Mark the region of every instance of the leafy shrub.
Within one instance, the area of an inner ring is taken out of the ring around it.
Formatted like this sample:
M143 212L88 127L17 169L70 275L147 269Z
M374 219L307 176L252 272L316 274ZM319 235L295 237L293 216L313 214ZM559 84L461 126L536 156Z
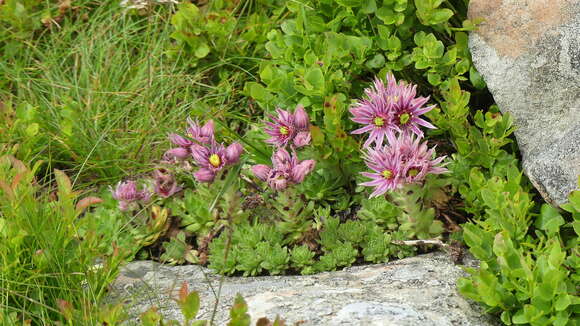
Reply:
M519 186L521 174L511 174L504 178L496 177L482 182L476 192L485 210L484 219L464 225L464 239L470 250L481 262L480 269L467 269L472 277L459 280L460 293L485 304L490 312L501 313L501 320L506 324L557 325L572 325L579 320L574 315L580 302L576 287L579 275L578 264L578 208L580 208L580 192L576 191L571 194L569 203L562 207L574 216L572 222L567 222L558 210L546 204L542 205L539 214L532 213L533 204L528 193Z

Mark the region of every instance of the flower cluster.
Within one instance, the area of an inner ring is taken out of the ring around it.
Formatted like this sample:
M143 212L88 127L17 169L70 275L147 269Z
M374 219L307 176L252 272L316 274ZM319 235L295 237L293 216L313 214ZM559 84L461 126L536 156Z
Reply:
M252 167L252 171L256 177L265 182L273 189L277 191L286 189L289 185L301 183L304 179L314 168L316 162L313 160L306 160L300 161L297 156L296 149L308 145L311 139L309 117L302 106L298 106L293 113L280 109L276 109L278 116L269 116L272 121L266 122L265 132L271 137L266 142L275 145L276 149L272 157L272 167L261 164ZM284 148L290 146L292 155Z
M142 202L144 203L149 201L151 197L151 193L145 187L139 192L136 182L130 180L123 182L119 182L114 190L112 189L113 198L119 202L119 206L118 206L121 211L124 211L138 207L138 202Z
M407 84L403 81L397 82L392 74L387 74L387 86L381 80L375 79L373 87L364 90L367 98L358 102L350 111L353 115L352 121L365 125L351 133L358 134L369 133L369 137L364 144L364 148L369 148L374 142L376 146L381 147L386 137L389 143L393 143L397 134L409 134L413 133L419 137L423 137L423 133L419 127L422 126L433 129L436 127L419 117L431 110L436 106L424 106L430 98L416 97L416 85Z
M299 105L293 113L278 108L276 111L278 116L269 116L272 121L266 122L265 132L271 137L265 141L279 148L284 147L288 145L292 145L296 148L302 147L308 145L311 139L311 135L309 129L309 118L303 107Z
M315 165L315 160L309 160L299 161L295 152L291 154L283 148L279 148L272 157L273 168L262 164L252 166L252 172L261 180L267 182L270 187L275 190L285 190L289 184L297 184L302 182L307 174L311 172Z
M352 132L354 134L370 133L363 146L366 150L364 157L366 166L375 172L362 172L362 175L372 179L360 185L375 187L371 197L381 196L388 191L400 188L406 184L421 183L428 174L439 174L448 171L440 165L445 157L432 159L435 155L434 148L429 149L426 141L420 142L424 135L419 126L435 129L435 126L419 117L425 113L433 109L435 105L424 107L429 98L416 96L416 85L409 85L402 81L397 82L392 74L388 74L386 87L380 79L375 79L373 87L365 90L367 98L358 102L350 111L354 116L352 120L365 126ZM384 144L385 138L389 144Z
M435 154L434 148L429 149L426 141L420 143L420 138L402 134L398 137L389 145L384 145L368 149L365 155L365 161L367 165L373 172L362 172L363 175L373 180L362 183L365 186L375 187L375 191L371 194L371 198L382 195L389 190L394 190L401 187L405 184L419 183L424 180L427 174L440 174L448 170L438 165L443 161L445 157L441 157L432 159Z
M192 169L187 159L191 159L199 168L193 175L198 182L212 182L220 171L230 165L237 163L243 151L243 147L238 143L233 143L226 147L220 143L216 142L214 134L214 124L212 119L202 126L197 122L187 118L188 125L185 136L173 133L168 136L171 143L177 146L166 151L161 162L166 166L176 163L180 163L183 170L188 171ZM122 211L138 209L138 202L147 202L151 197L152 193L145 187L138 192L136 182L129 180L118 184L113 192L113 197L119 201L119 207ZM153 173L152 187L155 194L163 198L170 197L182 190L170 168L158 167Z
M194 177L200 182L212 182L219 171L230 165L237 163L243 151L242 145L236 142L226 147L221 143L216 142L214 134L214 124L212 120L208 121L205 125L201 126L199 123L188 118L187 121L189 126L186 130L187 137L182 136L174 133L169 135L170 141L178 147L168 150L164 155L164 159L169 160L185 160L191 157L200 168L194 173Z

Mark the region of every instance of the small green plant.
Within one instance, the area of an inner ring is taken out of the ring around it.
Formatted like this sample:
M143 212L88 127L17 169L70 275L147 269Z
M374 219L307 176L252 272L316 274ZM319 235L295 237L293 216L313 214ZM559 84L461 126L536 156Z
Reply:
M480 180L480 186L477 190L478 198L485 210L482 220L464 225L464 239L470 250L482 262L479 269L467 269L471 276L460 280L458 285L461 292L468 297L485 304L490 312L499 313L504 324L557 325L574 325L578 320L574 312L580 303L576 287L579 275L578 264L578 230L573 228L577 223L580 193L576 191L571 194L569 203L562 207L573 215L573 220L568 223L558 210L546 204L542 205L539 214L532 213L533 204L528 193L519 186L520 175L512 173L505 177L495 177L486 181Z

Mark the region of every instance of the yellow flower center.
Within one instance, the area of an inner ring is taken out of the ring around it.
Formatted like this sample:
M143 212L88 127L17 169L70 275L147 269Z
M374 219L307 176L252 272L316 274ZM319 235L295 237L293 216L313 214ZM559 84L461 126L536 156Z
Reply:
M402 114L399 117L400 124L404 125L405 123L406 125L407 121L408 123L411 117L410 114L406 113Z
M289 133L289 129L287 127L283 126L279 128L279 130L280 134L284 135L288 135Z
M381 172L382 176L386 179L390 179L393 175L392 171L388 170L385 170Z
M210 164L215 167L219 167L221 163L221 159L220 158L217 154L212 154L211 156L210 154L209 160Z
M380 127L384 125L384 119L380 117L375 117L373 121L373 122L376 126Z
M411 169L407 172L408 176L414 177L418 175L419 171L419 170L414 168L412 169Z

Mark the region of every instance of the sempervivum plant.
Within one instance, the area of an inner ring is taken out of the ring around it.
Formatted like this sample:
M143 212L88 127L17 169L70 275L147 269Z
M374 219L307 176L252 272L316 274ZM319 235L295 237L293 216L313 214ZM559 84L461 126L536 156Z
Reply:
M435 126L419 117L431 110L436 106L425 106L429 99L424 97L416 97L416 85L408 84L402 81L397 82L393 75L389 73L387 77L388 82L386 86L379 78L375 79L373 87L365 89L366 99L359 100L355 106L349 110L353 115L352 121L365 125L351 133L356 134L370 133L368 137L363 146L369 148L373 143L377 146L382 146L385 139L390 143L394 143L397 133L411 133L415 134L419 137L423 137L423 133L420 129L421 126L433 129Z
M278 115L276 116L269 116L272 121L266 122L265 132L271 137L266 142L274 145L277 147L284 147L288 145L291 145L298 148L308 145L310 142L311 137L309 129L309 118L303 106L298 106L293 113L278 108L276 111Z
M365 186L376 187L371 197L379 196L390 190L394 190L402 188L405 184L417 184L423 182L428 174L440 174L446 172L446 168L439 166L445 157L433 158L435 153L433 148L428 148L426 141L420 143L420 139L409 134L403 133L390 144L368 149L364 155L366 164L374 172L362 172L363 175L373 180L362 183Z
M441 222L435 220L435 211L430 200L434 193L440 193L445 185L446 181L434 181L429 184L428 176L448 172L443 163L445 156L436 157L434 148L429 148L427 141L422 140L424 134L419 127L434 128L436 127L419 117L435 107L426 105L428 98L417 96L416 85L411 85L401 81L397 83L393 75L388 73L386 87L381 80L375 79L373 87L364 90L367 98L359 101L349 110L353 115L352 121L366 125L354 131L353 134L361 134L368 133L368 137L363 146L364 150L363 157L369 171L361 172L363 176L372 179L361 183L362 186L373 187L370 197L384 196L395 203L404 212L399 219L400 226L409 236L423 238L439 235L443 231Z

